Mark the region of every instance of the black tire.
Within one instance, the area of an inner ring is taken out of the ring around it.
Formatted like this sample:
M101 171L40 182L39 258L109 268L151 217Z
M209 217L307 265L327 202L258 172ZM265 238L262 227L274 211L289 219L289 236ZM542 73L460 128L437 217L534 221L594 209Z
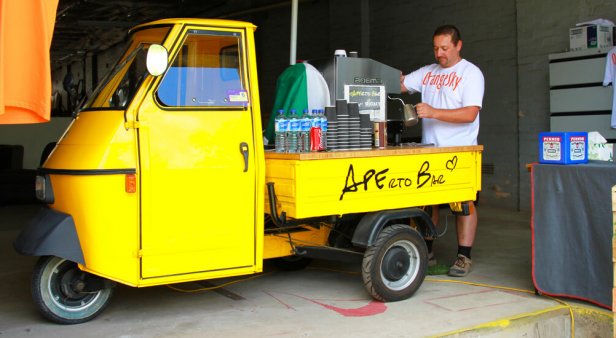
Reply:
M46 318L53 322L61 324L75 324L88 321L100 314L107 305L113 292L113 288L106 288L95 291L84 292L77 289L79 287L83 288L84 277L87 273L80 270L76 263L54 256L46 256L40 258L36 264L34 269L31 287L32 295L39 312Z
M271 260L276 268L287 271L292 271L301 270L307 267L312 261L312 259L295 255L293 256L289 256L285 257L275 258Z
M403 300L412 296L424 281L427 271L427 248L424 240L418 232L407 225L397 224L388 227L381 231L374 245L369 247L364 254L362 265L362 277L367 291L374 299L386 302Z

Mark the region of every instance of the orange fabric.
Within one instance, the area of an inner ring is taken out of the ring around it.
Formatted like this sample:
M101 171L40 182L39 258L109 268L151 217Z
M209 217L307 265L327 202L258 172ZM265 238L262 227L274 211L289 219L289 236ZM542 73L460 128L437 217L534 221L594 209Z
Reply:
M46 122L50 119L51 99L51 74L49 52L53 35L58 0L0 0L0 124L12 124Z

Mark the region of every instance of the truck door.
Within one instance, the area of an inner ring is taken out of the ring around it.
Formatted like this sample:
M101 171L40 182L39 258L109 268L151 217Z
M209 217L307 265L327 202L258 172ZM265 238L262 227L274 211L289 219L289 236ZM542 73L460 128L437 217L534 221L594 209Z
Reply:
M146 278L246 268L255 266L255 197L256 177L252 111L250 106L245 42L243 30L230 30L185 29L181 44L171 51L171 64L166 73L154 85L152 102L148 105L147 97L139 112L139 139L142 203L141 239L142 278Z

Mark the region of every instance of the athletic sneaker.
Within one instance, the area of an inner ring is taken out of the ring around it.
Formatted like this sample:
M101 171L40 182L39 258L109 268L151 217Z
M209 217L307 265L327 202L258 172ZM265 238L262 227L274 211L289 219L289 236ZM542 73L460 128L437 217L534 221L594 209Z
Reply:
M429 252L428 255L428 267L433 267L437 265L437 261L433 252Z
M467 276L471 269L472 260L461 254L458 254L457 257L456 261L454 263L450 268L448 274L449 276L458 277L462 277Z

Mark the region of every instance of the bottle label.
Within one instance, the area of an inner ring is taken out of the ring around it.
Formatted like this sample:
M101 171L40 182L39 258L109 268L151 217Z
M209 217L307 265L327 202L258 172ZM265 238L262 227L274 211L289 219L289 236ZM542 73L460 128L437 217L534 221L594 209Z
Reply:
M300 129L300 124L299 120L291 120L290 123L289 131L295 132L293 131L299 131Z
M279 132L285 132L288 130L289 122L288 120L282 119L276 123L276 131Z
M306 132L310 131L311 125L311 121L307 119L301 121L301 131L306 131Z

